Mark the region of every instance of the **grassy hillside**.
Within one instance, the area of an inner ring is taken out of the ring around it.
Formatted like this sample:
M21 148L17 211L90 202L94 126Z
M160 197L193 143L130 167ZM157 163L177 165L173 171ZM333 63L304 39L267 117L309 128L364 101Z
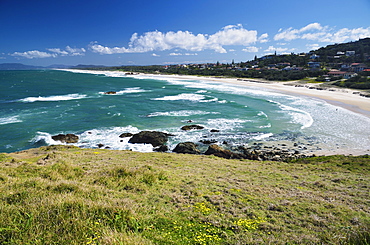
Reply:
M144 153L90 149L61 146L49 146L18 153L0 154L0 244L369 244L370 214L369 184L370 156L354 157L336 156L311 158L289 163L277 162L261 162L242 160L228 160L215 157L161 153Z

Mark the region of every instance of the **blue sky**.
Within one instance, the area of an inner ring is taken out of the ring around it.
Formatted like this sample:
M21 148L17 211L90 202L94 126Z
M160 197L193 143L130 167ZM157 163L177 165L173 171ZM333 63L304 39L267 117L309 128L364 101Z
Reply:
M275 52L279 54L306 52L329 44L353 41L370 36L370 0L364 0L315 0L305 1L295 0L265 1L237 0L233 1L209 0L189 0L185 1L161 0L137 0L133 1L119 0L81 0L33 0L0 0L0 63L22 63L32 65L64 64L69 65L85 64L104 65L137 65L220 62L225 63L245 61Z

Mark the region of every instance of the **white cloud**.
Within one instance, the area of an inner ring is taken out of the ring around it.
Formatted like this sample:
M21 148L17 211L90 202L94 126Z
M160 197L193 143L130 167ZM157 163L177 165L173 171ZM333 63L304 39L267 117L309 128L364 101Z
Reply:
M71 48L70 46L66 46L66 50L68 53L68 55L73 56L78 56L85 55L83 54L87 51L83 48Z
M229 25L212 35L202 34L198 34L196 35L188 31L180 31L174 32L172 31L165 33L159 31L147 32L140 36L136 33L133 34L127 47L106 47L96 43L90 43L90 49L94 52L102 54L127 53L140 53L154 51L159 51L175 49L181 49L191 51L202 51L208 49L213 50L219 53L225 53L227 52L224 46L231 45L248 45L257 42L257 31L251 30L251 31L244 29L242 25L238 24L239 25Z
M57 57L58 55L54 53L55 54L40 51L36 50L32 50L34 51L20 52L15 52L9 55L13 56L17 56L24 57L29 59L38 58L42 58Z
M155 57L160 57L160 55L153 53L152 56Z
M47 49L48 51L53 52L59 54L63 56L68 55L68 52L60 49L61 48L53 48L51 49Z
M283 52L290 50L287 48L276 47L276 48L273 46L269 46L269 48L263 51L268 52L275 52L275 51L280 53ZM292 49L291 51L293 51Z
M352 29L344 28L334 33L328 33L323 39L324 42L331 42L338 43L351 40L356 40L364 38L370 37L370 27L366 28L360 28Z
M268 39L268 35L269 34L265 33L261 35L258 39L259 42L261 43L265 43L269 41Z
M297 35L299 31L291 27L284 31L283 32L280 28L278 35L277 33L274 37L274 40L284 40L289 41L300 38L299 37L298 35Z
M37 58L46 58L62 56L74 56L83 55L87 51L83 48L71 48L70 46L66 46L65 50L63 50L59 48L54 48L46 49L50 52L45 52L36 50L23 52L15 52L9 55L14 56L18 56L30 59Z
M322 24L316 23L311 23L304 27L299 30L300 33L312 30L321 30L325 28L320 25Z
M316 43L317 44L307 44L306 47L307 47L311 50L316 50L320 48L321 46L320 45Z
M243 49L242 50L242 51L247 52L252 52L250 53L257 52L259 51L259 48L258 47L250 46L251 47L246 47Z
M170 53L169 56L195 56L199 54L196 53Z
M318 23L312 23L308 25L299 29L294 29L291 27L285 30L279 28L278 34L274 35L274 40L282 40L289 41L299 39L301 39L322 42L337 43L356 40L363 38L370 37L370 27L365 28L361 27L360 28L352 29L344 28L337 31L327 26L323 27Z

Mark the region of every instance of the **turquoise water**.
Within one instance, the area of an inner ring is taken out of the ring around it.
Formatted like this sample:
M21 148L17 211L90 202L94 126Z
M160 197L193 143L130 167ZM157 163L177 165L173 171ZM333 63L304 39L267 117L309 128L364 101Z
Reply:
M120 134L126 132L136 133L143 130L165 131L176 135L168 143L171 150L179 142L189 141L196 142L202 139L214 139L220 142L226 141L230 145L244 145L259 141L305 140L329 150L344 146L350 149L367 150L370 145L370 119L343 109L328 104L322 101L301 97L296 97L254 87L248 87L204 81L171 79L162 77L125 76L121 73L107 72L103 74L96 74L51 70L37 70L35 71L0 71L0 152L12 152L44 145L61 144L50 139L52 135L63 133L72 133L80 136L80 142L74 145L82 147L96 148L98 143L114 149L128 149L145 152L152 151L151 145L128 143L128 138L118 138ZM206 129L196 131L184 132L180 128L189 122L201 125ZM106 91L116 91L116 95L105 95ZM218 129L219 133L211 133L210 129Z

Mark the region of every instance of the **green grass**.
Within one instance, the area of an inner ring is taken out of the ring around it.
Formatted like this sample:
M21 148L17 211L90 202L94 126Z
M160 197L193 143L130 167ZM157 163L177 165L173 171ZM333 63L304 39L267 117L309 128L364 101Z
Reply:
M309 158L288 163L282 162L262 162L242 160L228 160L210 156L201 156L161 153L143 153L97 149L82 149L74 147L50 146L18 153L0 154L0 244L369 244L370 212L369 183L370 156L357 157L337 156Z

